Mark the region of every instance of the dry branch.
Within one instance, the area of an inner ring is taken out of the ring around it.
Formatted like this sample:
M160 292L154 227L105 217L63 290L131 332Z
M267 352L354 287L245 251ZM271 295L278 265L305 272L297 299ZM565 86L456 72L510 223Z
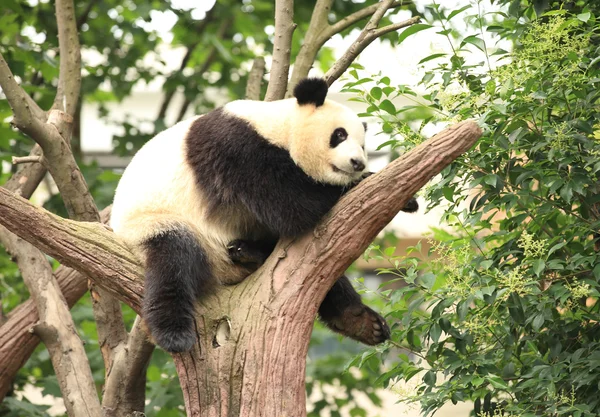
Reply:
M444 131L392 163L379 173L370 177L345 196L313 232L295 240L281 242L262 268L239 285L221 288L218 294L203 299L201 316L197 317L200 342L190 353L174 356L185 397L188 415L209 416L242 415L246 416L269 415L305 416L305 411L299 409L297 404L304 404L305 392L304 382L306 353L313 321L319 304L334 281L353 260L362 253L374 237L395 215L413 194L461 153L470 148L482 132L474 122L464 122ZM96 283L139 311L142 292L142 269L135 257L111 232L96 224L75 222L57 217L0 188L0 223L52 256L90 276ZM219 339L216 331L226 323L226 336Z
M80 222L62 218L34 205L0 187L0 223L12 232L36 246L65 265L77 270L92 279L94 283L128 304L139 313L143 284L143 273L141 265L133 253L131 253L126 244L115 238L114 234L98 223Z

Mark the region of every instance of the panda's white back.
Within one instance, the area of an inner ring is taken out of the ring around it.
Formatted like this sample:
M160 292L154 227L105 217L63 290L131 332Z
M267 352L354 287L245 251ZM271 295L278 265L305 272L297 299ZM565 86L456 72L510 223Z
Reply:
M195 181L185 161L185 135L197 117L183 121L160 133L145 144L135 155L126 169L117 187L112 210L110 223L115 233L131 243L138 243L157 233L160 229L161 217L166 215L171 222L179 217L193 222L194 218L200 216L198 194L195 190Z

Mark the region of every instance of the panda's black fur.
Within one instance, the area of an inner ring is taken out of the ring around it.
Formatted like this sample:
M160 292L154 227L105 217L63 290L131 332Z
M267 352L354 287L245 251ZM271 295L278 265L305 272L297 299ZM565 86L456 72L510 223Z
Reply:
M295 237L313 228L354 183L334 184L317 181L307 174L292 157L287 145L266 138L247 120L239 114L220 108L190 122L181 145L183 169L170 168L179 181L191 174L194 178L179 191L187 196L202 195L203 223L213 235L222 229L234 234L230 242L220 244L214 242L215 237L203 237L189 218L181 218L173 201L180 197L182 205L194 204L184 196L173 196L170 189L157 189L151 178L145 179L148 168L138 160L154 153L141 153L131 163L133 174L125 173L116 195L113 211L114 230L137 248L145 259L146 277L143 316L156 343L169 352L188 351L196 341L194 318L196 301L223 283L235 283L255 270L272 251L279 237ZM377 344L389 338L389 328L382 317L364 305L346 277L341 277L328 293L319 310L320 317L333 330L368 344ZM286 101L303 109L318 111L325 102L328 85L321 79L306 79L295 88L296 104ZM134 180L144 182L143 186L157 199L142 193L135 195L143 184L131 184ZM406 211L415 211L414 199ZM356 122L352 121L351 131L357 133ZM330 131L323 140L330 146ZM168 196L166 204L160 197ZM190 185L198 191L189 190Z
M323 216L328 212L344 193L344 187L319 183L310 178L291 158L289 152L270 143L242 120L225 114L222 109L218 109L196 120L192 125L187 138L188 154L188 161L194 172L198 185L207 195L210 202L210 211L221 210L225 207L247 207L270 232L277 236L294 237L314 227Z

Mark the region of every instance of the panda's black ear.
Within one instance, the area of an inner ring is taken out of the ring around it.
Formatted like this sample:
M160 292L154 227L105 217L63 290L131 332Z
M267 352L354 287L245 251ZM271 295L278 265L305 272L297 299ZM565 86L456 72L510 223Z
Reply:
M323 105L328 91L328 86L325 80L321 78L305 78L298 83L294 89L294 97L296 98L299 105L312 104L318 107L319 106Z

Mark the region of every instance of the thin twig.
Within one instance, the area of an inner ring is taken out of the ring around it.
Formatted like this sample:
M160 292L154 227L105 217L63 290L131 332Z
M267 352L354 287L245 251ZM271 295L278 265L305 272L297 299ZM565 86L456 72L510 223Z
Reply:
M27 163L32 163L45 164L45 159L41 156L29 156L19 157L13 156L12 159L12 164L15 165Z

